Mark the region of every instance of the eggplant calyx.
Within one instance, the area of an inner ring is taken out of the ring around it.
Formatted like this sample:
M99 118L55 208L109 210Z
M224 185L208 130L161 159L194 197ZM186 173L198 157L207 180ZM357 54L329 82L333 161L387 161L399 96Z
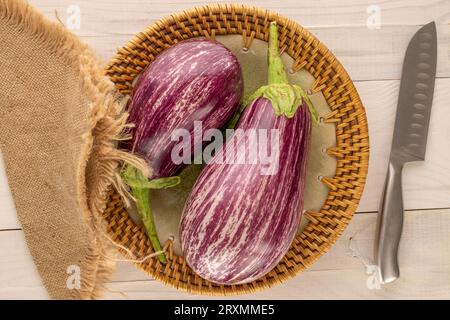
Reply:
M309 97L306 93L300 86L289 84L289 80L279 53L278 34L278 24L274 21L270 23L269 30L268 66L268 85L262 86L251 95L244 100L238 112L233 117L229 123L227 128L234 128L239 120L240 116L246 107L251 103L260 97L266 98L271 102L274 112L278 116L285 116L288 118L293 118L298 108L306 104L314 123L319 123L319 116Z
M260 97L266 98L271 102L274 112L278 116L285 116L288 118L293 118L298 108L306 104L315 123L319 123L319 117L317 112L310 99L304 90L300 86L280 83L263 86L260 88L253 94L245 100L243 106L248 106L253 101Z
M136 204L137 210L144 224L147 233L151 242L154 252L158 252L163 251L157 232L153 214L150 204L149 195L150 197L150 189L162 189L176 186L182 181L178 176L149 180L141 171L130 165L126 165L121 174L123 180L131 189L131 194L136 200ZM159 260L163 263L167 262L166 255L162 252L159 256Z
M278 33L278 28L277 23L274 21L270 23L269 32L268 66L268 86L263 86L251 96L252 100L261 96L271 101L274 111L277 116L284 115L288 118L292 118L299 107L305 103L307 105L314 122L318 123L318 116L317 112L305 91L299 86L290 84L279 52Z
M272 84L267 87L263 94L263 97L271 101L272 106L276 115L279 116L284 115L288 118L292 118L295 114L296 111L301 104L303 98L297 94L293 86L286 84Z

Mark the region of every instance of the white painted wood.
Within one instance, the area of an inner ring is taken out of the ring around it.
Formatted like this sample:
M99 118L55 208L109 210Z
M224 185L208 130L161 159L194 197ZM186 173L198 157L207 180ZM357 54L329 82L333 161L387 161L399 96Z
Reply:
M269 8L295 20L313 32L341 61L354 80L368 113L371 144L371 154L369 174L365 192L358 211L363 212L376 211L385 174L393 126L402 62L407 43L420 25L438 18L439 44L438 77L450 78L450 1L434 0L399 0L395 1L351 0L306 1L288 0L247 0L247 4ZM239 298L297 299L302 298L393 298L450 298L450 242L448 237L450 226L450 209L409 211L406 216L400 254L402 276L400 280L380 290L369 290L366 285L367 276L360 260L352 257L348 245L348 239L354 236L354 243L365 257L372 257L376 214L372 213L356 215L346 232L327 255L323 257L307 272L284 284L260 293ZM131 0L127 1L111 0L29 0L50 19L56 20L55 9L63 23L67 25L70 14L67 10L72 4L81 8L81 28L74 31L106 61L134 34L154 21L174 12L208 3L230 2L226 0L201 1L191 0ZM405 170L404 179L405 206L408 210L450 207L450 148L448 148L450 115L448 104L450 100L450 79L438 79L436 85L426 162L412 164ZM11 229L0 233L0 298L17 298L42 299L47 297L26 246L22 232L19 225L0 162L0 230ZM185 294L154 281L128 263L119 263L117 273L108 288L126 293L129 298L156 299L190 299L203 297ZM369 5L378 5L381 10L381 29L370 30L366 25ZM121 294L109 292L107 298L124 298Z
M407 44L412 36L420 28L417 26L387 26L377 30L370 30L364 27L342 27L324 28L316 27L308 29L314 34L328 47L344 66L354 80L377 80L400 79L402 64ZM132 38L132 34L118 34L116 35L82 36L82 40L94 48L104 61L108 61L116 52L118 48L122 46ZM440 42L440 46L437 77L450 77L449 49L450 37L450 26L447 26L449 35Z
M448 1L436 0L403 0L391 1L369 0L339 0L319 1L309 0L299 2L295 0L247 0L244 4L270 9L295 20L307 27L366 26L369 17L374 11L375 6L380 8L381 25L420 25L436 19L450 12L450 5ZM227 0L170 0L166 1L160 0L130 0L126 1L114 0L80 0L76 1L68 0L30 0L30 3L39 8L45 15L53 17L56 8L62 21L66 21L69 14L68 9L70 5L78 5L83 15L83 26L80 31L80 35L131 34L139 31L150 22L159 19L164 16L197 6L208 4L223 3L231 3Z
M379 290L369 290L366 285L367 277L364 266L361 260L353 257L354 252L359 252L361 256L370 259L373 253L376 217L375 213L357 215L333 248L306 272L280 286L252 295L239 296L238 298L265 299L281 299L318 298L322 299L341 298L349 299L378 298L450 298L450 244L448 237L450 230L450 209L444 210L427 210L410 212L406 217L400 251L401 276L400 280ZM41 289L41 282L27 251L21 231L2 231L0 235L0 298L46 298ZM109 290L124 292L129 298L146 299L196 299L204 297L180 292L151 279L128 263L121 262L113 279L108 285ZM104 297L117 299L124 298L121 294L110 292ZM356 251L350 251L349 238L353 238L351 247Z
M46 299L48 296L42 284L25 241L24 233L20 230L13 230L9 231L0 231L0 295L1 299Z
M436 19L442 18L439 24L440 47L437 77L450 77L450 71L450 37L449 15L445 20L443 17L450 14L450 2L434 0L426 1L422 0L380 1L362 0L304 1L287 0L283 1L246 1L247 4L269 8L295 20L315 34L341 61L354 80L399 79L405 49L408 42L419 26ZM124 44L135 34L151 23L174 12L208 3L227 2L229 1L146 1L138 0L126 1L96 0L98 1L80 0L75 3L81 9L81 22L80 29L72 30L95 49L103 59L107 60L115 53L116 49ZM56 20L55 9L60 19L65 25L70 26L71 8L74 2L70 0L33 0L30 2L44 12L46 17ZM369 6L379 5L381 12L381 25L379 29L369 29L366 24L369 15L367 11Z
M450 148L445 146L450 139L450 131L449 127L450 119L449 101L450 97L450 79L437 79L435 85L435 91L429 130L426 157L426 161L407 164L403 174L403 188L405 209L444 208L450 207ZM378 210L378 205L384 183L392 138L399 86L400 81L372 81L368 82L357 82L356 86L366 109L369 124L370 150L369 172L366 187L358 211L361 212Z
M366 285L367 276L363 270L342 270L310 271L275 287L253 294L230 297L226 299L267 299L271 300L284 299L449 299L449 286L445 285L444 281L448 283L450 279L447 273L440 271L438 267L434 267L427 269L422 269L423 278L417 279L419 271L413 268L402 268L402 277L399 281L381 290L369 290ZM108 284L108 288L117 292L106 293L105 299L206 299L224 299L220 297L209 297L186 294L165 286L157 281L139 281L135 282L125 282Z
M20 224L17 217L14 204L8 184L5 172L3 159L2 154L0 149L0 230L5 229L16 229L20 228Z

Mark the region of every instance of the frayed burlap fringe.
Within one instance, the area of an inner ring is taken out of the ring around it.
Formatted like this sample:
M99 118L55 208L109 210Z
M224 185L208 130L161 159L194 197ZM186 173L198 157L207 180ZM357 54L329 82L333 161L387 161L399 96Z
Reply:
M108 190L113 186L118 190L125 193L126 189L117 172L124 161L130 163L149 174L147 167L144 161L125 152L116 149L117 142L127 138L123 133L126 126L127 113L124 113L125 100L117 96L114 86L103 73L100 62L89 48L80 42L77 37L60 25L47 20L23 0L0 0L0 19L4 22L14 26L25 32L31 33L35 39L49 50L56 56L80 72L81 87L91 102L88 112L89 130L84 137L84 160L79 164L78 181L79 188L77 196L84 215L83 219L88 227L90 245L83 264L83 275L80 289L71 291L73 299L93 299L98 298L103 288L103 284L109 279L114 269L114 262L108 258L115 254L114 246L99 233L104 232L104 225L100 215L106 204Z

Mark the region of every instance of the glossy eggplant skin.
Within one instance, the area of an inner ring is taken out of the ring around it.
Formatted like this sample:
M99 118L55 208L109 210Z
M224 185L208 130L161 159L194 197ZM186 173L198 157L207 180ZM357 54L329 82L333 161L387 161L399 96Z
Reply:
M179 170L183 165L174 163L171 158L172 149L178 142L171 139L172 132L176 129L187 129L190 134L193 149L194 121L201 121L203 130L223 127L238 108L243 90L243 82L241 68L236 56L220 43L202 38L197 38L183 41L165 50L143 71L137 82L128 108L129 114L129 121L136 126L131 130L133 140L125 147L144 157L153 171L152 179L171 176Z
M297 232L302 212L307 156L310 142L311 126L311 118L306 104L302 103L292 118L275 115L271 102L265 98L261 97L253 101L244 111L236 129L276 129L279 134L279 167L274 175L262 175L262 164L245 164L221 163L215 159L223 159L223 153L231 152L232 144L232 136L203 170L199 177L187 202L181 219L180 232L183 253L189 266L200 276L215 283L228 285L246 283L258 279L273 269L280 261L288 250ZM234 146L237 156L249 152L249 144L239 140Z

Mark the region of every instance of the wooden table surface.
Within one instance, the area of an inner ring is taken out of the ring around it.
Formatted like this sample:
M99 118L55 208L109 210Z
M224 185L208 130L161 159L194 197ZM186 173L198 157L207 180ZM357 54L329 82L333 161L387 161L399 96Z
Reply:
M450 0L288 0L266 1L246 1L247 4L268 8L293 19L310 30L332 51L345 67L354 81L366 109L369 125L371 149L369 175L363 198L356 215L343 235L330 252L321 258L310 270L283 284L262 292L237 298L299 299L382 298L396 299L405 298L450 298L450 58ZM398 281L380 288L375 287L366 273L366 265L371 263L378 203L387 167L403 58L408 41L419 27L433 20L438 22L439 51L438 69L427 151L426 161L409 164L404 171L405 222L399 257L402 275ZM29 1L53 21L57 16L96 51L106 61L134 34L156 20L174 12L211 2L190 0L33 0ZM0 162L0 298L48 298L27 249L8 188L3 166ZM119 263L117 271L108 286L107 298L118 299L130 298L145 299L187 299L206 298L180 292L151 279L128 263ZM80 25L76 19L76 12L80 13Z

